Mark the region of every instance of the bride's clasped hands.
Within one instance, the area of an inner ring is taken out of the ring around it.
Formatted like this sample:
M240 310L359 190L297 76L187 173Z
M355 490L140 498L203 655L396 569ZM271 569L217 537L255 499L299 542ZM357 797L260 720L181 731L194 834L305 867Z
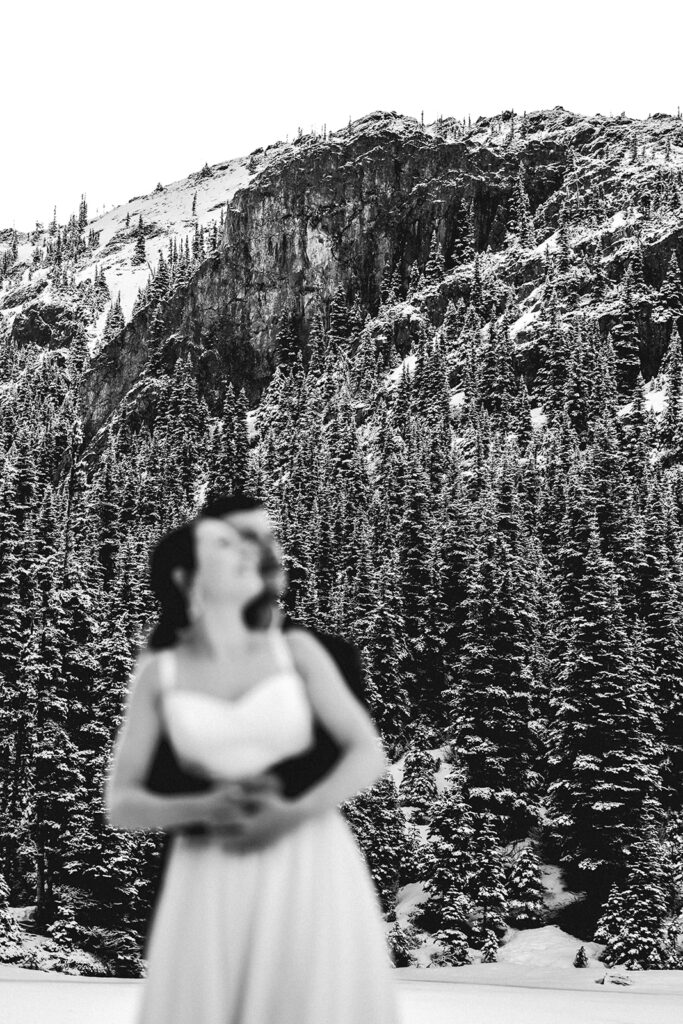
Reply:
M223 848L233 850L245 850L265 846L302 822L305 816L298 802L282 796L280 779L275 774L265 773L251 779L219 782L201 798L203 805L203 821L209 828L212 835L219 837Z

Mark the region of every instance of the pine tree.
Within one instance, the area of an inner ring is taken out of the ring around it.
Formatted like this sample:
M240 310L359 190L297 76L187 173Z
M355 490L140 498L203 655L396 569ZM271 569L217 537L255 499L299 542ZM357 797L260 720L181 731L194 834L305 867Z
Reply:
M466 937L462 930L456 927L449 926L440 929L435 933L435 937L439 942L443 952L432 955L432 964L439 966L462 966L472 963L472 958L467 943Z
M648 453L653 443L653 437L650 427L650 420L647 413L646 400L646 386L642 373L638 373L631 398L631 407L625 421L626 434L624 444L629 471L636 484L642 485L649 459Z
M457 777L449 778L443 793L433 806L429 815L426 849L422 867L426 894L425 909L431 913L441 928L456 928L459 934L467 927L471 913L468 891L469 879L475 868L470 848L475 829L475 817L470 807L463 799Z
M676 910L672 865L663 846L663 830L661 812L655 802L648 802L644 809L637 836L628 850L628 871L625 884L621 890L613 888L596 930L596 941L605 941L607 945L601 957L609 967L619 965L631 970L652 969L668 969L679 964L676 948L677 931L674 921Z
M453 220L453 227L454 237L451 258L454 266L470 262L474 257L476 247L474 233L474 200L467 208L464 202L464 197L460 196L457 200L457 205L454 211Z
M637 235L637 241L633 251L629 266L631 270L631 281L634 291L638 293L646 292L648 287L645 281L644 270L644 263L642 242L640 235Z
M484 520L488 529L470 572L468 595L464 603L467 615L463 628L458 687L452 698L454 733L457 737L460 760L466 770L468 799L477 807L505 815L512 835L527 827L531 741L529 730L529 682L520 635L520 608L522 600L514 558L505 540L494 533L494 517L490 510Z
M405 657L404 625L400 597L400 584L396 552L392 549L385 558L379 581L379 589L370 618L364 646L368 680L373 681L368 697L368 703L374 720L390 753L396 754L405 741L405 731L411 722L412 705L400 671L401 660Z
M632 497L627 468L616 423L610 417L602 417L593 424L593 443L588 465L588 473L592 479L598 525L603 544L603 550L614 562L620 577L628 570L629 547L631 539L632 515L629 515L629 506Z
M578 435L587 435L590 418L590 381L591 371L590 364L591 360L589 348L583 331L578 329L569 347L567 375L564 388L564 400L562 404L572 426ZM556 391L555 408L559 405L561 401ZM558 382L553 382L556 387Z
M598 885L622 864L623 851L635 829L643 800L658 790L658 766L661 755L658 720L650 680L642 674L626 632L613 563L601 555L596 521L593 513L583 575L577 581L576 599L567 654L551 699L553 715L549 738L549 824L561 850L561 862L581 868Z
M133 254L131 258L131 265L136 266L146 263L146 253L144 229L141 215L140 215L138 227L136 233L136 239Z
M439 281L443 278L445 271L445 265L444 258L439 240L437 228L432 231L428 260L425 269L425 279L427 283L434 283Z
M236 405L233 384L228 381L223 401L221 430L215 429L212 435L208 452L208 480L205 498L207 502L213 501L222 494L238 489L234 477L236 466Z
M516 234L522 247L526 249L533 248L536 244L535 230L531 213L529 199L524 182L521 164L514 185L512 201L512 217L509 229Z
M150 297L154 300L158 301L164 298L169 289L170 281L168 266L164 257L163 252L159 253L159 261L156 272L152 280L150 290Z
M31 760L34 696L26 684L23 667L32 621L34 578L32 571L33 533L25 525L22 503L33 500L36 473L32 453L24 447L24 436L20 433L10 449L2 470L0 496L0 673L0 757L3 785L0 795L0 824L2 839L3 873L11 891L16 892L21 884L22 849L25 844L26 791Z
M683 786L680 781L683 764L683 744L681 740L683 720L683 627L680 560L677 530L672 526L674 515L670 498L659 481L651 480L646 492L638 548L636 579L637 611L646 630L645 642L652 661L651 668L657 690L657 706L663 729L664 757L662 766L663 800L668 807L683 807Z
M640 369L640 341L633 306L628 304L620 321L611 328L611 339L615 350L616 364L617 386L621 401L628 401Z
M570 222L565 198L561 203L558 218L557 243L557 263L558 269L561 274L565 274L569 271L571 264L571 249L569 241L569 234Z
M542 402L549 424L563 411L565 399L565 388L569 359L567 336L559 317L559 303L556 292L552 292L549 303L549 318L548 325L539 339L539 352L541 364L534 387Z
M399 790L402 804L414 807L417 813L413 815L412 821L425 824L427 812L438 796L435 778L436 765L432 756L418 746L412 745L405 757L402 781Z
M440 670L442 645L438 625L442 614L440 607L438 556L433 540L435 524L430 482L426 470L420 467L425 458L417 453L422 447L425 430L413 422L409 433L408 466L404 478L401 519L398 525L398 551L402 571L400 586L404 631L405 655L400 666L406 687L410 688L415 702L420 702L426 711L435 712L442 699L443 679Z
M21 938L21 931L9 909L10 890L4 877L0 872L0 956L5 957L12 949L20 944Z
M103 268L96 267L94 285L97 307L100 311L106 303L111 297L105 274Z
M420 940L413 926L402 928L397 919L387 934L388 942L394 964L397 967L416 966L414 951L420 944Z
M472 282L470 292L470 304L478 314L483 315L484 311L484 292L479 254L475 253L474 258L472 276Z
M398 796L392 776L387 772L380 780L351 800L341 804L342 813L352 828L356 839L365 858L372 876L384 914L390 921L394 916L398 890L401 883L400 876L402 862L408 842L404 818L398 803Z
M662 284L659 293L657 307L659 319L677 322L683 316L683 286L681 282L681 275L676 253L672 252L669 259Z
M380 307L392 304L397 301L397 294L392 288L391 265L391 260L387 258L384 264L379 288L380 298Z
M51 492L47 492L41 503L36 525L36 581L38 596L35 624L26 665L26 680L30 690L36 694L35 715L35 745L33 759L31 836L34 846L37 903L36 922L43 926L53 921L57 910L56 889L62 879L67 852L72 803L84 783L80 759L68 729L68 706L61 669L66 639L63 630L63 612L60 593L55 586L59 553L57 527Z
M497 424L503 429L509 428L518 393L518 384L515 369L515 354L509 331L509 317L505 316L499 328L493 320L490 326L489 343L485 351L485 357L479 378L480 396Z
M675 452L681 452L683 448L683 408L682 404L683 392L683 358L681 352L681 337L675 332L670 341L665 362L666 382L665 389L666 403L660 427L660 432L663 442Z
M577 968L584 968L588 966L588 959L584 945L581 945L578 950L573 962L573 966Z
M349 312L346 300L346 293L343 285L339 284L332 297L329 308L329 319L328 342L334 353L347 342L350 332Z
M511 865L507 875L508 912L506 916L508 921L516 927L524 928L537 926L544 920L544 888L542 882L540 864L535 854L529 847L525 847Z
M481 946L481 963L493 963L497 961L497 953L499 944L497 934L491 930L487 930L484 940Z
M465 309L464 300L459 299L457 305L449 298L441 330L441 335L443 339L448 367L451 372L455 373L457 379L461 381L463 373L463 353L460 339L465 317Z
M121 305L121 297L119 292L116 299L111 305L106 318L103 336L103 344L118 336L125 327L125 321Z
M70 376L75 380L80 373L87 369L90 361L90 352L87 341L87 337L84 331L80 330L75 333L69 346L68 361Z
M505 918L508 913L507 895L502 850L499 844L499 837L495 816L487 812L480 815L475 815L474 830L469 850L473 863L473 868L467 880L467 891L474 903L474 930L475 940L482 950L491 946L491 936L502 937L506 931Z
M110 437L92 484L91 494L92 542L96 552L101 574L101 583L107 587L115 577L115 557L118 546L119 514L116 465L117 461L116 449L112 438Z
M294 311L290 308L283 310L278 319L276 342L279 361L287 366L294 365L299 351L299 343Z

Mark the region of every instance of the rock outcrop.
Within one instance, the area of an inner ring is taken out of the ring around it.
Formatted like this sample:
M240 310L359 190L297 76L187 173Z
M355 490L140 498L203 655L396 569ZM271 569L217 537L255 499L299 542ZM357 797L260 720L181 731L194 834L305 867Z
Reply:
M188 282L164 299L163 327L167 368L187 345L194 346L203 383L231 377L254 405L273 371L278 316L291 312L301 347L305 349L314 309L327 310L332 295L339 289L371 317L377 313L383 276L395 272L405 289L413 266L425 268L434 235L445 259L445 277L421 296L422 307L433 323L441 323L449 299L470 298L473 251L493 253L496 272L517 303L529 302L544 276L544 245L553 248L560 206L573 189L615 196L633 194L633 179L656 204L659 167L628 161L628 146L676 153L679 179L683 122L661 114L639 122L625 117L584 117L558 107L515 117L511 111L467 125L447 119L426 127L412 118L388 112L375 112L328 136L307 136L251 154L248 182L227 199L220 248L200 264ZM87 410L86 437L93 437L134 386L147 364L153 344L154 311L143 306L122 332L99 351L87 376L84 401ZM606 279L619 280L634 250L634 229L622 219L598 225L588 211L570 243L577 254L599 245ZM640 239L645 281L659 289L672 252L680 251L683 229L674 216ZM506 249L515 183L521 167L540 245L523 253ZM654 320L645 301L636 310L646 376L656 372L671 330ZM40 296L15 319L16 329L54 345L51 316L39 311ZM603 330L609 329L614 317L608 307L594 312ZM533 342L533 329L523 329L517 341ZM534 372L533 343L523 358Z
M326 139L303 137L299 143L277 153L245 188L238 191L227 209L221 251L205 261L188 286L172 301L166 317L176 338L210 342L225 359L246 346L253 348L252 377L241 380L255 398L270 375L277 317L284 309L295 309L302 346L306 343L312 309L328 300L339 285L371 315L377 311L381 278L388 264L406 282L413 261L424 266L434 230L447 259L469 231L478 249L501 242L501 226L520 157L473 142L447 139L448 122L442 123L441 134L426 130L416 120L391 113L375 113ZM135 381L148 355L149 319L142 311L118 338L103 350L92 369L88 387L89 429L95 431ZM567 148L551 138L533 145L533 164L529 171L532 206L545 201L561 185Z

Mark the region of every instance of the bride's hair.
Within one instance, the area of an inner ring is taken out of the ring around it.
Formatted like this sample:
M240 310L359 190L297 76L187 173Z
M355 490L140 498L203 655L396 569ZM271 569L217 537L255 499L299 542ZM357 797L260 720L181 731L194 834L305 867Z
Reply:
M150 649L155 650L172 646L178 641L178 631L190 624L186 596L173 580L172 572L175 567L183 567L191 577L196 568L194 528L199 519L207 517L219 518L232 511L263 507L263 502L242 493L235 493L222 496L204 506L197 517L166 533L155 545L150 556L149 584L160 605L159 618L144 646ZM264 590L245 606L242 612L246 625L253 630L265 629L269 626L276 611L276 595L264 585Z

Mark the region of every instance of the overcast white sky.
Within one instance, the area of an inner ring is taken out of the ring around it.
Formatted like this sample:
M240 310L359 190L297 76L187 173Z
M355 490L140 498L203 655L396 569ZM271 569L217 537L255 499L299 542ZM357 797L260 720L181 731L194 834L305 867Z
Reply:
M90 215L189 174L203 165L238 156L315 126L335 130L373 110L386 109L419 117L492 115L510 107L519 113L559 105L582 114L625 112L637 118L659 111L674 113L683 100L680 52L683 20L677 0L649 0L647 4L618 0L577 0L564 4L551 0L475 0L461 5L455 0L345 0L339 4L316 0L245 0L238 6L229 2L150 0L4 0L0 14L1 62L4 99L0 111L0 226L26 230L50 218L55 203L60 223L76 210L82 191L87 195Z

